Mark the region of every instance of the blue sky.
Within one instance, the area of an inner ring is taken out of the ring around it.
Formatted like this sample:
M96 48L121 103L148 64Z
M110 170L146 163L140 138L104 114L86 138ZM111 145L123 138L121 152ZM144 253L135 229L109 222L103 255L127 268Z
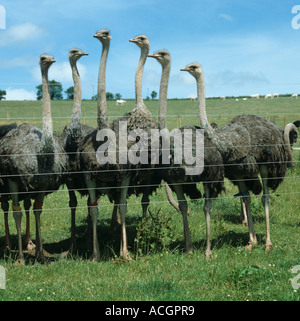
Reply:
M62 82L64 90L73 85L68 60L68 50L76 46L90 54L80 60L79 69L82 80L82 98L90 98L97 90L97 81L101 50L101 43L92 37L97 30L103 28L110 29L112 37L107 69L107 91L121 94L123 98L134 98L134 75L140 53L139 48L128 40L136 35L145 34L149 37L151 47L150 53L160 49L170 50L172 62L168 98L184 98L196 95L195 80L188 74L179 70L189 63L196 61L202 64L206 80L206 96L232 96L274 93L289 93L300 92L300 29L295 30L292 26L292 20L295 16L291 10L298 2L286 0L254 0L250 1L238 0L113 0L75 0L69 1L59 0L0 0L0 5L6 8L6 30L0 30L0 89L7 90L7 99L35 99L36 86L41 83L38 61L41 53L53 54L57 62L50 69L49 78ZM161 68L157 61L149 58L146 63L143 82L143 97L149 95L152 90L159 91Z

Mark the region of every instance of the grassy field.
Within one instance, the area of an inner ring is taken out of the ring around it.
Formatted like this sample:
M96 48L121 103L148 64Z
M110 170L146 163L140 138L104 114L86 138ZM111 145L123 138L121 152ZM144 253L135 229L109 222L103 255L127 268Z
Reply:
M240 202L234 196L238 191L226 180L227 193L213 202L211 229L213 259L205 260L205 221L202 209L204 201L189 202L190 211L189 222L195 252L189 255L184 254L183 226L181 215L173 210L167 202L162 188L151 197L150 214L147 220L142 222L140 200L132 196L128 201L127 229L132 261L124 261L117 256L119 243L119 232L110 233L110 222L112 206L105 196L99 203L99 237L101 256L101 262L91 262L91 250L86 250L85 232L86 228L86 199L80 197L77 214L78 253L63 260L59 255L68 249L70 238L70 215L67 188L62 188L45 200L42 218L42 233L45 250L53 255L47 264L36 263L30 255L26 256L26 266L15 266L16 248L7 256L0 250L0 265L6 269L6 290L0 290L0 300L22 300L26 301L43 300L113 300L193 301L212 300L230 301L241 300L277 300L300 301L300 290L293 289L291 280L296 276L290 269L300 264L300 150L293 150L298 163L297 167L289 170L286 178L277 191L272 193L270 207L271 219L271 237L274 247L272 251L266 253L264 248L265 236L265 221L263 208L259 197L253 197L251 206L259 245L251 252L247 252L244 248L248 241L248 229L239 222ZM210 121L221 126L238 114L252 113L267 117L281 127L286 123L300 119L300 101L289 98L249 100L245 101L208 99L207 106ZM0 122L29 122L41 127L41 102L10 102L0 101ZM197 103L184 100L170 100L168 106L168 122L169 128L191 124L199 124L197 117ZM59 134L71 116L72 101L59 101L52 104L55 130ZM83 122L96 127L96 102L83 101ZM132 109L133 102L128 101L125 107L116 106L114 102L107 102L111 120ZM17 246L15 223L11 214L10 224L13 246ZM148 101L147 105L153 114L157 116L157 101ZM4 243L4 226L1 218L0 223L0 248ZM32 237L35 238L34 226L34 216L31 214ZM23 230L25 235L25 219L23 215ZM294 147L300 147L300 142Z

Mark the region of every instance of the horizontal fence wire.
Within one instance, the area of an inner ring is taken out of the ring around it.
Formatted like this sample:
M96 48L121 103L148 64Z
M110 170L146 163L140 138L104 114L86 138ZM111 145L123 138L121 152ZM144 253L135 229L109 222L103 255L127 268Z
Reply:
M89 170L58 173L48 172L50 173L35 173L9 174L1 175L0 178L4 179L12 177L37 176L56 175L54 174L63 175L90 174L113 172L133 172L137 170L136 168L121 168L119 169L102 169L98 171L87 171ZM19 193L31 195L34 194L43 193L47 194L56 192L57 193L75 191L81 192L88 189L75 189L44 190L23 192ZM145 171L170 170L183 169L185 165L176 165L151 168L138 168L139 171ZM5 121L38 120L42 121L42 116L37 117L12 117L0 118L0 121ZM274 113L262 112L259 114L265 117L280 116L300 116L300 112L282 113ZM165 118L169 119L188 118L193 118L198 120L198 114L176 115L169 115ZM245 165L253 165L253 163L248 163L234 164L216 164L204 165L204 168L234 166ZM214 180L216 181L208 181L200 182L196 181L175 183L171 185L185 185L203 183L220 183L224 181ZM244 147L266 147L285 146L281 144L270 144L268 145L238 145L234 146L230 145L230 147ZM226 113L221 114L208 114L208 117L233 117L241 114L239 113ZM23 157L36 156L36 154L21 154L7 155L0 155L0 157ZM110 186L106 185L105 187L97 187L93 189L98 191L110 189L119 189L123 187L119 186ZM285 177L276 177L268 178L268 180L284 179L286 180L295 179L299 180L299 176L287 176ZM156 185L147 184L149 185L130 185L129 188L138 188L155 187ZM276 195L299 195L300 192L296 192L276 193ZM255 165L275 165L279 162L262 162L260 163L255 163ZM54 121L63 120L69 120L71 117L52 117ZM66 210L70 207L62 208L42 209L45 211ZM236 196L222 196L216 197L219 199L234 199ZM168 201L151 201L150 204L161 204L168 203ZM96 120L95 116L85 116L81 118L88 120ZM124 116L123 114L121 115L110 115L110 119L116 119ZM132 202L128 202L128 206L140 205L142 203ZM247 178L242 180L245 182L253 180L257 181L257 178ZM1 193L2 196L7 196L12 195L15 193L10 193ZM100 207L104 207L111 206L111 204L99 204ZM88 154L88 152L75 152L76 156L81 153ZM51 156L56 153L48 153L43 155ZM296 165L300 163L300 157L299 160L295 160ZM233 183L240 181L238 180L229 180ZM87 206L82 207L77 207L78 209L87 208ZM282 162L279 164L289 163L289 161ZM164 149L159 149L159 151L169 151ZM68 155L72 155L73 153L68 153Z
M277 113L261 112L259 115L262 117L283 116L300 116L300 112L286 113L288 112L281 113ZM0 117L0 121L14 120L18 121L23 120L38 120L42 121L42 116L33 116L31 117ZM166 116L166 119L179 118L177 117L184 118L194 118L199 119L199 118L198 114L184 114L183 116L176 114L172 115L172 114ZM220 114L207 114L208 117L234 117L240 115L241 113L224 113ZM66 116L53 116L52 119L55 120L67 120L71 118L67 116ZM120 115L109 115L109 118L120 118L124 116L124 114ZM83 119L86 119L95 120L95 116L84 116ZM248 114L243 114L241 115L246 115Z
M72 191L76 192L87 192L88 190L93 191L105 191L110 190L110 192L114 190L120 190L126 188L132 188L139 189L137 188L156 187L161 187L164 183L158 184L142 184L125 186L119 185L109 185L98 187L89 187L89 189L85 188L73 188L53 190L37 190L33 191L11 192L4 192L0 194L3 196L7 196L17 194L27 195L38 194L48 194L56 192L57 193L64 193ZM169 186L182 186L198 184L215 184L224 182L224 180L212 180L208 181L188 181L173 183L168 183ZM235 183L242 181L247 183L248 182L260 180L258 178L254 177L252 178L234 179L230 179L230 182ZM283 176L281 177L273 177L267 179L269 180L278 180L299 179L300 176ZM66 184L61 184L64 185Z
M59 207L55 208L43 208L43 212L53 212L59 210L63 211L67 211L74 207ZM226 200L233 199L231 200L238 198L235 196L219 196L215 198L211 198L209 199L216 200ZM276 196L277 196L300 195L300 192L286 192L288 193L280 192L276 192ZM161 201L154 200L156 201L150 200L150 204L162 205L163 204L169 204L169 200L159 200ZM127 202L127 206L140 206L144 204L149 204L145 202ZM96 205L101 209L102 208L107 208L115 205L117 206L122 204L116 203L114 204L100 204ZM76 209L80 210L84 209L86 210L89 208L94 206L95 205L91 206L85 205L87 206L76 206ZM266 194L262 194L258 195L251 195L251 197L258 198L259 198ZM193 201L199 201L205 199L203 198L195 198L197 199L193 199ZM14 211L10 210L9 209L8 213L12 213ZM272 196L272 194L269 195Z
M33 176L38 176L59 175L67 175L84 174L113 173L115 172L120 173L124 172L125 173L129 172L144 171L152 171L173 170L191 168L202 168L202 166L196 166L198 165L192 166L193 165L185 166L181 166L177 165L179 166L174 166L150 168L146 167L147 168L129 168L107 169L91 170L73 171L67 172L69 171L61 172L36 173L8 174L1 174L0 178L20 177ZM253 165L253 163L234 163L232 164L216 164L204 165L204 169L210 167L210 168L217 167L225 167L247 165ZM266 165L270 164L274 165L279 163L277 162L262 162L258 163L255 163L255 165ZM296 161L290 161L280 162L281 166L283 164L296 163L300 163L300 161L294 160Z

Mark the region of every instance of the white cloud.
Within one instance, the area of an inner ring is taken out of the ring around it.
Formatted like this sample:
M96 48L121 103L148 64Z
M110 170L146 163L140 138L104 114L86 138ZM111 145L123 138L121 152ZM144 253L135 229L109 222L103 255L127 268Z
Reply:
M10 59L1 60L0 63L0 68L4 68L21 67L28 67L33 65L36 64L37 59L35 58L37 57L24 56L22 57L18 57Z
M64 62L58 63L54 63L49 70L49 77L48 75L49 80L55 80L59 82L71 82L73 81L71 68L69 62ZM41 82L41 73L40 68L38 65L31 70L34 80ZM84 80L87 73L86 67L83 65L79 63L77 63L78 70L82 81L83 80Z
M36 93L32 91L28 91L24 89L19 89L7 88L6 91L6 100L36 100Z
M227 21L232 22L233 20L232 16L229 15L224 13L220 13L222 14L219 14L219 17Z
M269 81L262 72L254 73L255 72L243 71L238 71L238 72L227 70L228 71L224 71L215 73L208 73L207 76L207 82L206 80L207 85L231 85L240 86L252 84L260 84L264 83L265 84L269 83Z
M31 23L22 23L24 24L15 25L0 33L0 47L3 47L11 45L18 44L21 42L24 42L32 40L37 38L41 35L42 31L40 27L35 25Z

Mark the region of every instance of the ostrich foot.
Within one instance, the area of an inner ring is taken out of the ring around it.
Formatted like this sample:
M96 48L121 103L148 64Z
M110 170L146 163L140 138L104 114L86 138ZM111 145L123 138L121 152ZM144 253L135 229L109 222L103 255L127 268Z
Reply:
M99 262L100 260L100 256L98 255L94 255L92 261L93 262Z
M129 254L128 253L124 256L122 256L123 259L130 262L133 261L133 260Z
M121 251L120 254L120 258L127 261L133 261L133 260L128 252L129 251Z
M192 248L188 248L185 250L185 254L192 254L193 253L193 249Z
M27 244L27 250L30 251L34 250L36 247L34 243L33 244L32 240L29 240Z
M205 258L208 260L213 258L213 255L211 251L206 251L205 254Z
M266 245L266 251L269 251L273 249L273 244L271 242L267 242Z
M249 242L248 245L245 246L245 250L248 251L252 251L253 245L253 244Z
M14 265L17 266L25 266L25 260L23 258L19 258L15 263Z

